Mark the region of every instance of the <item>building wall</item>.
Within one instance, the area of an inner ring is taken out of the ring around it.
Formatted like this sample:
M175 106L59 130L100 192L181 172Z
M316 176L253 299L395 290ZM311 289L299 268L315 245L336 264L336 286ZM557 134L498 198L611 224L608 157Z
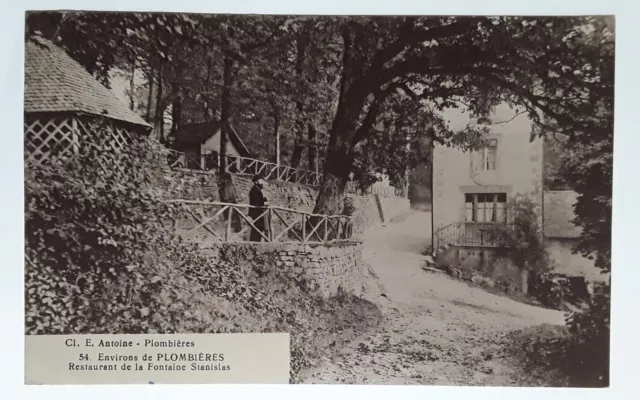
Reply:
M553 264L553 272L569 276L578 276L583 277L590 282L605 282L609 278L600 272L594 265L594 261L584 257L579 254L572 254L572 249L576 244L578 239L545 238L545 245Z
M489 138L498 139L495 171L487 171L473 175L471 168L471 153L435 144L433 158L433 192L434 232L454 222L463 222L465 218L465 204L464 193L507 193L507 202L518 194L529 196L537 205L542 206L542 141L538 139L530 142L532 127L531 121L524 115L519 115L509 122L492 126ZM517 114L506 106L499 106L491 120L495 122L508 121ZM454 129L463 127L469 120L467 115L450 112L444 116L450 120L450 126Z

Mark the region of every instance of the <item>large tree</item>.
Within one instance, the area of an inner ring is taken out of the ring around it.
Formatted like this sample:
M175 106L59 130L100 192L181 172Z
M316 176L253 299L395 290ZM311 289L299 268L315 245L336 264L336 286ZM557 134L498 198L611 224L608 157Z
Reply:
M332 215L340 211L342 195L356 155L354 150L358 144L372 135L381 111L396 93L404 93L407 97L435 104L436 108L461 107L475 116L487 116L495 104L506 102L526 110L532 121L539 125L552 120L556 127L570 134L575 130L590 131L611 130L611 120L594 110L604 106L599 99L606 89L600 83L613 60L602 56L602 45L581 40L590 32L607 29L600 19L581 17L359 17L334 19L334 26L341 38L341 69L338 107L331 125L328 152L323 170L324 178L314 212Z

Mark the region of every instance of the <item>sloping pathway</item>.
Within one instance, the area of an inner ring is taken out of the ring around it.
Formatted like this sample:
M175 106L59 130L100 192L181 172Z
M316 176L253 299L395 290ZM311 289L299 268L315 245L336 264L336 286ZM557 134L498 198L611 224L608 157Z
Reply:
M336 349L317 365L303 374L303 383L340 383L470 385L491 385L510 386L522 384L522 373L502 350L501 339L510 331L533 325L563 323L563 313L531 306L475 288L442 274L425 272L421 267L421 253L430 242L430 213L414 212L402 221L371 231L366 235L364 258L378 278L385 295L367 299L379 305L384 315L382 323L358 338Z

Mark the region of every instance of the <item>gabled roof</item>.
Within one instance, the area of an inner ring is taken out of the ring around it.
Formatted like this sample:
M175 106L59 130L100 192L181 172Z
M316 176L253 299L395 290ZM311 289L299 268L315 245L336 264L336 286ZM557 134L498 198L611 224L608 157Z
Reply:
M151 126L116 97L116 95L91 76L85 68L74 60L61 48L49 41L39 36L32 36L26 41L25 50L25 78L24 111L28 113L53 112L72 112L103 116L113 119L150 128Z
M544 233L547 238L576 238L580 236L581 232L581 228L575 225L571 221L575 218L574 207L577 201L578 195L575 191L566 190L568 191L544 191Z
M220 129L221 125L218 119L210 122L193 123L180 126L176 136L175 145L179 147L191 145L201 145L216 134ZM229 131L229 139L241 155L247 157L251 154L232 125L229 125L231 129Z

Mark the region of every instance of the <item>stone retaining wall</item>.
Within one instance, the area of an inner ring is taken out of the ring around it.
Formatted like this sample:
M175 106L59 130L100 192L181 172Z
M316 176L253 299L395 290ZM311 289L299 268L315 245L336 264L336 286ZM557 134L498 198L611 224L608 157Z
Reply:
M392 220L410 211L410 203L408 199L396 197L347 195L352 199L356 210L354 216L354 234L360 235L370 228ZM171 192L174 199L219 201L217 177L215 173L185 169L166 171L162 181ZM271 180L265 188L265 193L269 200L270 204L303 212L312 212L314 207L318 192L317 188L307 185ZM233 183L236 189L238 203L249 204L249 192L252 186L251 176L232 174ZM292 216L285 213L282 215L289 224Z
M362 289L364 269L362 258L362 242L342 242L328 245L307 245L300 243L221 243L202 250L215 260L226 261L238 266L245 275L258 273L260 277L268 275L283 277L306 288L311 293L323 298L335 296L342 291L358 295L362 293Z
M167 186L172 192L174 198L193 200L202 200L219 201L217 174L209 172L185 169L167 170L164 179ZM317 194L317 189L311 186L274 180L269 182L264 190L272 205L276 205L301 211L312 212ZM252 186L251 176L232 174L232 179L236 190L238 203L249 204L249 192Z

